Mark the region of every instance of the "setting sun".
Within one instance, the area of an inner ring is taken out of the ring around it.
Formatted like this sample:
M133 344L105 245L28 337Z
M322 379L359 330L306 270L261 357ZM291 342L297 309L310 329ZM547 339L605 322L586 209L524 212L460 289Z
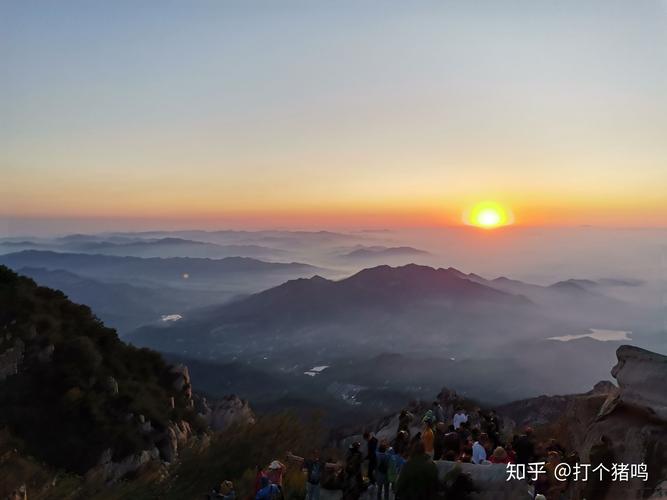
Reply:
M466 224L489 229L510 224L514 221L509 210L497 203L489 201L485 201L475 205L468 211L464 215L463 219Z

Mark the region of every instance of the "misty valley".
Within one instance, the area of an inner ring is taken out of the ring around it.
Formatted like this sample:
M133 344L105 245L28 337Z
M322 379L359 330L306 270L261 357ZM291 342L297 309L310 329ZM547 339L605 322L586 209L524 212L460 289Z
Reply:
M106 325L116 328L124 342L161 351L169 361L187 365L199 391L214 399L233 393L250 401L257 411L293 410L304 416L319 410L331 426L394 412L409 400L430 398L444 386L483 403L495 405L542 394L566 394L586 391L597 381L607 379L619 344L630 343L664 352L664 339L660 335L665 310L643 297L662 284L654 282L649 269L635 275L619 274L612 264L595 276L579 275L576 264L564 269L544 267L558 252L564 262L582 257L579 250L545 248L542 252L527 256L522 267L513 268L520 277L542 273L542 284L489 271L489 262L480 255L460 255L459 248L468 244L468 234L440 235L377 231L347 233L294 231L164 231L160 232L83 234L50 238L5 238L0 241L0 263L49 287L63 291L72 301L88 305ZM601 234L584 249L590 252L614 243ZM527 237L523 252L531 251ZM516 254L521 248L503 250Z

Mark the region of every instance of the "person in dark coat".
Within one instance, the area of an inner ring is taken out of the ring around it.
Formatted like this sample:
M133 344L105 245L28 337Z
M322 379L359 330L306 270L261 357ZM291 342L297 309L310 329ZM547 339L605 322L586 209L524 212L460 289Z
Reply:
M367 442L367 453L366 460L368 460L368 476L370 484L375 484L375 472L377 465L377 453L378 441L376 437L369 432L365 432L363 437Z
M396 487L396 498L402 500L431 500L436 498L438 483L438 471L436 465L425 452L424 446L420 441L414 444L412 455L403 467L399 476Z

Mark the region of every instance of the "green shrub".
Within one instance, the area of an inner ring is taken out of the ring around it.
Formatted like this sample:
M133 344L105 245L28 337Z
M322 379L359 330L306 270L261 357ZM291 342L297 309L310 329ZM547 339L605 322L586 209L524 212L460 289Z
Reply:
M171 417L187 419L196 429L201 429L201 423L190 410L185 408L185 398L173 388L175 376L158 353L124 344L112 329L106 328L92 313L88 307L72 303L60 292L38 286L31 280L0 266L0 332L4 338L0 353L21 341L25 347L25 355L18 374L0 382L0 426L5 425L24 440L29 452L53 465L77 472L84 472L96 463L104 450L110 448L117 459L145 448L151 443L139 428L138 415L144 415L158 431L165 428ZM40 360L39 352L51 344L54 348L50 361ZM118 394L109 389L109 376L117 382ZM177 401L175 410L170 405L171 396Z

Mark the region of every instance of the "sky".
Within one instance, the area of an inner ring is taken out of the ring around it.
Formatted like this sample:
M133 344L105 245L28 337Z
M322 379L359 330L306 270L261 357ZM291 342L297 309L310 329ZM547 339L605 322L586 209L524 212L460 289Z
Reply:
M0 218L6 227L91 227L111 221L128 229L141 226L256 227L332 227L457 225L475 203L490 199L508 208L516 225L667 226L667 1L640 1L354 1L89 1L37 2L0 0Z

